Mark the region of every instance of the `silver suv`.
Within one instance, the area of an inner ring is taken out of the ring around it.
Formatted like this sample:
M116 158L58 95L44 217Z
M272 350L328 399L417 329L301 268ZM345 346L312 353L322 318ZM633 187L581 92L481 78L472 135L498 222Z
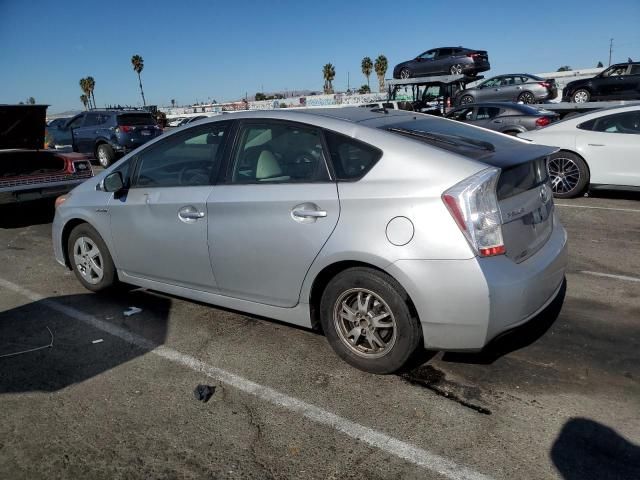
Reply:
M118 281L308 327L321 327L333 348L347 362L371 373L397 372L421 347L446 350L479 350L500 333L533 319L562 292L567 258L565 230L556 219L545 161L554 150L446 119L395 110L371 111L361 108L317 110L248 112L213 118L163 136L137 150L59 200L52 231L55 255L90 291L104 290Z

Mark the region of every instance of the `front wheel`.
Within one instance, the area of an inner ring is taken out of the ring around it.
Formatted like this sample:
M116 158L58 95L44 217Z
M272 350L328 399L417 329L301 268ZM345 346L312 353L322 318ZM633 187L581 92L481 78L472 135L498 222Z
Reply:
M590 101L591 97L591 95L589 91L585 89L579 89L572 95L571 100L575 103L585 103Z
M450 67L450 71L451 75L461 75L463 70L463 68L461 64L455 64Z
M97 231L86 222L75 227L70 234L67 245L68 258L75 275L84 287L92 291L98 291L106 289L114 285L117 280L115 266L106 245Z
M551 179L553 193L555 198L570 198L575 197L582 193L588 185L590 174L586 162L576 154L569 152L560 151L550 156L548 163L548 168Z
M464 105L474 103L474 97L470 95L464 95L460 100L459 104L462 105Z
M407 79L411 77L411 71L407 68L403 68L400 72L400 79Z
M356 368L375 374L388 374L396 372L409 362L419 347L422 337L418 319L412 314L408 304L408 296L404 290L394 279L383 273L373 269L361 267L356 267L345 270L334 277L325 289L321 298L320 311L321 323L330 345L341 358Z

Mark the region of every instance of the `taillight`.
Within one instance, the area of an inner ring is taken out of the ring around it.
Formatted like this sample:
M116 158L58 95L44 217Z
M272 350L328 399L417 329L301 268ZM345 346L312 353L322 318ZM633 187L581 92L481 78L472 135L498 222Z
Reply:
M545 88L550 88L551 86L552 85L548 82L538 82L540 86L544 87Z
M542 127L549 125L551 122L550 118L548 117L541 117L537 119L536 120L535 122L537 126Z
M134 127L130 126L118 126L116 129L116 133L120 132L123 133L128 133L132 131Z
M442 194L443 201L474 251L482 257L486 257L504 254L506 250L503 242L501 218L496 191L496 187L500 174L500 169L494 168L489 168L474 175L453 186Z
M474 58L478 57L481 55L477 53L469 53L468 52L467 57Z

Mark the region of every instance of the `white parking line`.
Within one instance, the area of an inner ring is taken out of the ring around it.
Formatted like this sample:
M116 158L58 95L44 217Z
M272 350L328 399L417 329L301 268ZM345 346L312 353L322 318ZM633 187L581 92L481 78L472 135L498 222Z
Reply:
M604 207L590 206L576 205L572 205L555 203L555 206L570 208L577 208L590 209L603 210L616 211L629 212L633 212L640 213L640 209L630 209L622 208Z
M627 281L636 282L640 282L640 278L621 275L609 274L600 272L586 271L580 271L580 273L588 275L603 277L610 278Z
M37 293L6 280L0 278L0 286L19 294L33 301L37 301L51 309L96 328L127 342L168 360L210 377L269 403L299 414L315 422L332 428L392 455L453 480L490 480L490 477L458 464L451 460L397 439L377 430L358 424L321 408L254 382L219 368L207 364L193 357L167 347L157 345L145 338L79 310L48 299Z

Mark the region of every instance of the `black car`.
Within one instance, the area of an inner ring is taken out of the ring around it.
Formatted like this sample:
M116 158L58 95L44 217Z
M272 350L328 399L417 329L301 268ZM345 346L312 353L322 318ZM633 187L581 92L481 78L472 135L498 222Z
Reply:
M527 105L508 102L498 102L490 103L478 103L460 107L453 110L446 114L447 118L456 120L503 133L512 135L544 127L559 119L559 114L543 110Z
M394 78L400 78L404 79L414 77L445 74L448 75L468 75L472 76L490 69L490 65L487 52L482 50L476 50L460 47L445 47L429 50L419 55L415 58L401 63L395 66L393 73Z
M573 81L567 84L563 91L563 101L568 101L576 103L582 103L599 100L627 100L640 99L640 62L627 62L629 63L616 64L609 67L596 76L592 78Z
M92 110L80 114L72 118L59 128L48 128L48 135L50 146L61 145L71 145L74 151L87 154L96 158L103 167L107 167L119 156L123 155L163 133L162 129L158 126L154 117L150 112L135 110Z

